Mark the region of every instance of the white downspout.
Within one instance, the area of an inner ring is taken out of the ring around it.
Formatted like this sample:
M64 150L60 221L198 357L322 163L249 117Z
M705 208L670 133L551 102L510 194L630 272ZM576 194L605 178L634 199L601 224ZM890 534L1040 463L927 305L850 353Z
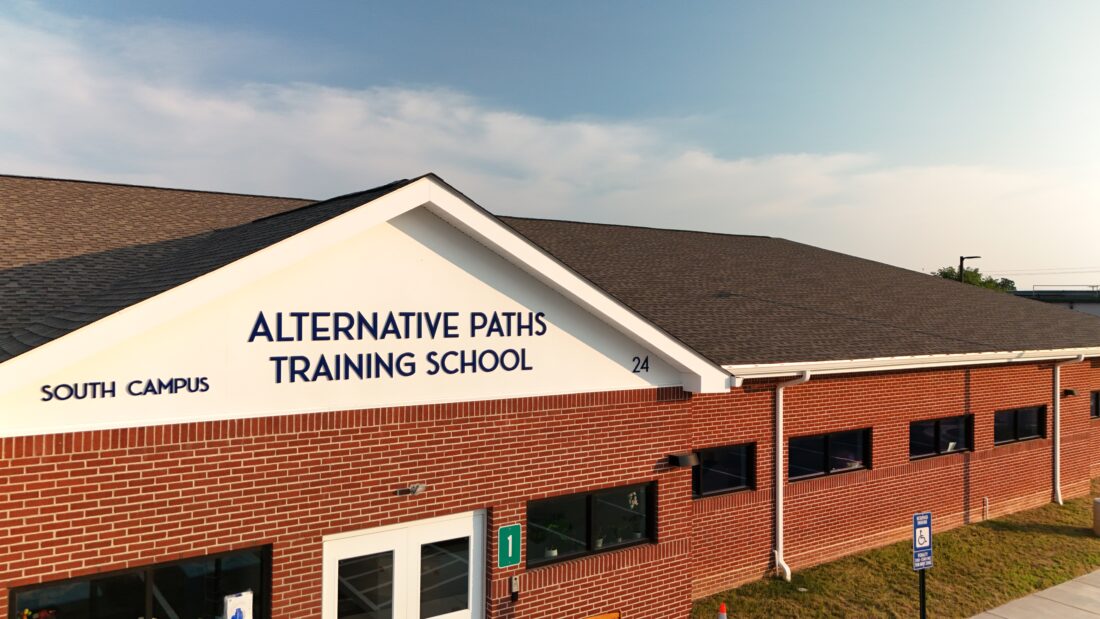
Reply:
M1052 426L1053 442L1052 446L1053 454L1053 472L1054 500L1059 505L1063 505L1061 486L1060 457L1060 416L1061 408L1060 401L1062 397L1060 383L1060 368L1064 365L1081 362L1085 359L1082 354L1072 359L1055 363L1053 379L1053 422Z
M773 552L777 571L781 573L785 581L790 582L791 578L791 570L784 560L784 485L785 477L783 396L785 387L794 386L809 381L811 376L811 371L802 371L801 377L776 384L775 392L775 469L774 473L775 485L775 547Z

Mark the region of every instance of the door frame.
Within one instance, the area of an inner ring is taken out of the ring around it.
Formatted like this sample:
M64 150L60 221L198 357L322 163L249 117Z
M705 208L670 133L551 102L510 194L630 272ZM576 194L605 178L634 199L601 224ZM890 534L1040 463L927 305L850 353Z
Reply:
M322 619L336 619L337 605L336 579L340 560L394 549L394 575L401 570L409 571L419 564L419 556L403 556L397 547L410 538L414 541L434 541L431 528L440 529L439 541L468 535L470 539L470 616L474 619L483 619L485 610L486 558L487 535L485 509L468 512L328 535L322 537ZM406 612L418 604L407 605L395 581L394 602L394 619L404 619L396 612L400 608Z

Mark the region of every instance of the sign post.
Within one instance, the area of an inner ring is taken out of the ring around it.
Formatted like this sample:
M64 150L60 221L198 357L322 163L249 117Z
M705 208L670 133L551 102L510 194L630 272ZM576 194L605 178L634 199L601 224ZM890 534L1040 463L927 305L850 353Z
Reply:
M930 569L933 565L932 532L932 516L931 512L913 514L913 569L919 573L919 593L920 619L926 619L926 570Z

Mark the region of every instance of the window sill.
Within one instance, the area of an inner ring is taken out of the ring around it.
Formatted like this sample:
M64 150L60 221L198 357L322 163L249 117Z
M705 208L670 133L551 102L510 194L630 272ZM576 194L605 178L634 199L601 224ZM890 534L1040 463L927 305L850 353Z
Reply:
M994 448L999 447L1031 442L1036 441L1043 440L1047 438L1044 436L1036 436L1021 439L1009 440L1011 441L994 442Z
M810 474L792 478L788 477L787 483L791 483L817 479L840 476L850 473L854 473L864 471L869 471L871 468L863 466L858 468L847 469L840 471Z
M975 450L972 448L963 449L947 452L914 456L910 456L909 461L915 461L926 460L945 456L949 456L961 454L970 453ZM1004 444L1010 444L1009 442Z
M533 570L553 566L572 561L582 560L602 555L613 552L637 547L647 545L657 546L657 540L644 537L640 539L622 543L617 543L613 546L584 552L584 553L546 559L533 564L529 562L525 564L527 570Z
M731 489L715 491L703 494L697 494L693 493L692 496L693 500L699 500L741 493L753 492L757 489L753 486L748 486L744 487L734 488Z

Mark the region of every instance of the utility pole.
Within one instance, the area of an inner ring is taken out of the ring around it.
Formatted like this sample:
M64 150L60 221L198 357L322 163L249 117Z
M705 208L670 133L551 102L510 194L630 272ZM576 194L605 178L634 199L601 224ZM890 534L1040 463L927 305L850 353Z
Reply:
M959 256L959 266L957 274L957 278L960 283L964 281L964 264L965 260L972 259L978 259L982 256Z

